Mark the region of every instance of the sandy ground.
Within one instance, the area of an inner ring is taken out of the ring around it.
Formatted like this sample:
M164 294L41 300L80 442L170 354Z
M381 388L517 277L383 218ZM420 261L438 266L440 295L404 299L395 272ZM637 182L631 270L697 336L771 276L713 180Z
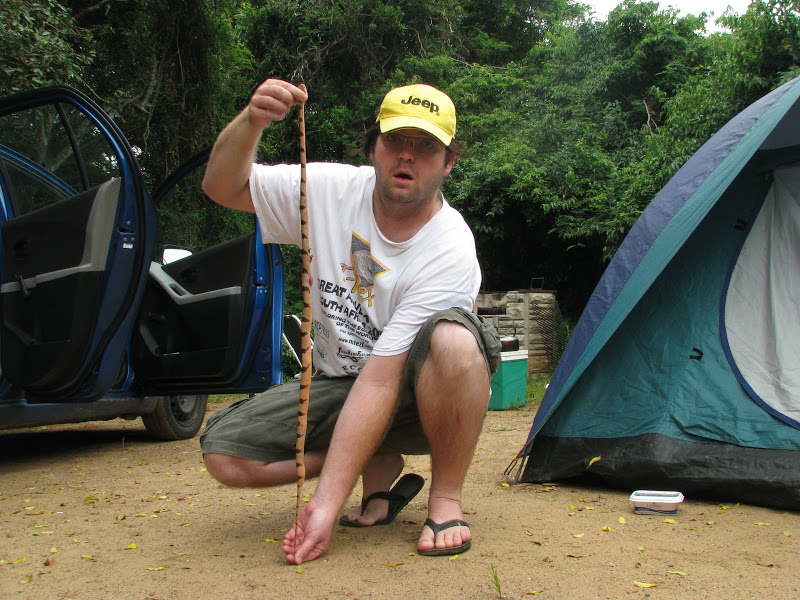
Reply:
M457 557L424 557L413 554L424 517L427 488L388 526L360 530L337 528L331 549L323 558L298 568L286 563L278 542L293 521L294 487L260 490L224 489L204 471L197 440L168 443L151 442L139 421L122 421L0 432L0 599L251 599L486 598L612 599L633 597L663 599L800 598L800 514L737 504L735 497L724 505L687 499L674 519L633 514L628 501L629 491L582 488L567 484L503 486L503 471L527 437L535 408L488 413L465 491L466 517L473 527L473 549ZM430 477L427 458L413 456L405 469ZM305 487L312 494L314 481Z

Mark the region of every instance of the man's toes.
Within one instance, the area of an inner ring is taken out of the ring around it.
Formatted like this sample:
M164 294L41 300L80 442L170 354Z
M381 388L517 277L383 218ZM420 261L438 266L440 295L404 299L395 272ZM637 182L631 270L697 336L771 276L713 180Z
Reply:
M430 550L434 548L444 549L459 546L470 540L468 528L460 526L449 528L439 532L435 537L433 532L429 527L425 526L421 535L417 546L419 550Z
M433 533L428 527L423 527L423 530L417 545L418 550L430 550L435 547L435 541Z
M364 524L368 524L370 525L387 517L389 508L388 500L374 500L368 504L367 509L360 520Z
M444 548L456 546L461 544L461 538L458 526L453 528L449 529L442 532L442 539L439 546Z

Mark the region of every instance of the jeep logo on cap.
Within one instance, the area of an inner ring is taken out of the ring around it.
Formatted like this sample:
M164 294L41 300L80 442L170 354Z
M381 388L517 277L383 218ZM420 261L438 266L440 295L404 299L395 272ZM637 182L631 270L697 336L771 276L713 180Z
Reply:
M411 94L407 100L400 100L401 104L412 105L419 105L430 110L431 113L439 113L439 106L436 104L428 100L417 97L413 97Z

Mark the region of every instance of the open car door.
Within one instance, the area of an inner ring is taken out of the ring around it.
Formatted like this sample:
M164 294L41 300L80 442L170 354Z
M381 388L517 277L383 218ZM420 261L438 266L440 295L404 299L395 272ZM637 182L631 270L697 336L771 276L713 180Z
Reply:
M174 260L169 259L169 250L181 240L170 239L172 226L163 228L151 266L132 342L132 363L137 380L148 394L259 392L281 382L281 359L283 296L283 265L279 246L260 242L260 229L255 219L248 217L248 232L214 245L187 249L186 255ZM203 152L174 173L153 195L154 201L164 215L181 215L185 208L214 204L202 193L201 184L208 152ZM218 213L227 210L214 207Z
M150 262L156 225L155 213L133 152L121 131L95 103L72 88L58 87L13 96L0 104L0 193L2 197L2 274L0 292L0 356L3 378L27 398L53 402L69 402L99 397L126 377L126 351Z

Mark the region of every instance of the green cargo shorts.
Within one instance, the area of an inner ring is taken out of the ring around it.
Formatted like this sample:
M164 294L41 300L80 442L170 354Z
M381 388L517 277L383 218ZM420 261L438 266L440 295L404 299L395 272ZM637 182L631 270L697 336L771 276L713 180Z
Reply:
M295 381L271 388L252 398L244 399L210 416L200 439L202 451L225 454L253 460L269 462L294 460L299 392L299 382ZM484 354L489 375L498 369L500 362L500 343L495 329L481 317L460 308L453 308L435 313L422 327L410 349L403 376L397 411L392 424L380 447L380 452L394 452L406 454L429 454L429 448L420 423L416 405L415 390L418 375L427 353L431 335L435 324L441 320L456 321L468 328L475 336ZM332 378L322 375L314 375L310 390L306 451L326 449L329 445L337 419L355 379L351 377Z

